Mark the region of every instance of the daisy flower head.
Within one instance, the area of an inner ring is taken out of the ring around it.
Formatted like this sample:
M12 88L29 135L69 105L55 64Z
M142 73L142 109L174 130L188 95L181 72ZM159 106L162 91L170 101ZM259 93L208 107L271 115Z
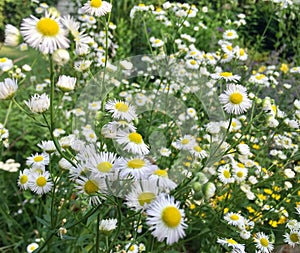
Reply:
M134 154L141 155L145 155L149 153L149 149L147 145L144 143L142 135L136 132L132 132L124 131L120 130L117 134L116 139L117 143L123 146L124 150L125 150Z
M265 253L271 253L273 251L274 247L274 246L270 241L269 236L263 233L264 232L260 232L256 234L254 240L256 244L256 248L258 252Z
M149 161L149 160L143 157L133 157L131 158L120 158L116 163L116 168L119 170L121 179L122 178L128 178L126 177L131 176L137 179L145 179L149 177L149 176L157 167L156 165L152 165Z
M18 88L17 81L13 79L9 78L5 78L4 81L5 82L0 82L0 100L6 100L12 98L16 92Z
M56 86L62 91L65 92L69 92L74 90L76 83L77 78L64 75L60 75L57 84L56 82Z
M139 252L139 248L137 244L129 243L125 246L126 251L124 252L129 253L137 253Z
M162 47L164 44L165 43L161 40L157 38L151 37L150 40L151 44L152 42L151 46L155 48Z
M237 226L245 224L244 223L244 219L241 215L237 213L230 212L228 213L224 216L224 220L226 220L227 221L229 225Z
M157 238L161 243L166 237L166 244L170 245L176 242L181 238L185 236L185 231L187 225L184 221L185 214L183 209L180 209L180 204L177 200L175 203L174 197L168 195L160 194L149 206L146 211L147 215L147 219L146 221L152 232L152 235Z
M13 68L14 65L12 60L5 57L1 57L3 58L0 58L0 70L6 72L10 70L12 68Z
M145 181L146 180L139 180L141 181L136 181L132 184L131 189L131 190L126 196L126 201L127 199L126 205L131 208L138 210L146 209L149 205L151 203L156 199L159 193L159 189L154 182L149 180Z
M101 203L100 198L97 194L102 193L106 193L107 188L105 182L102 178L94 177L86 178L88 177L80 177L75 181L76 183L76 188L78 191L78 193L82 194L86 197L88 197L89 203L89 205L97 205Z
M157 186L165 191L167 191L175 189L177 186L177 184L168 177L168 171L157 168L151 175L150 174L149 180L153 182L157 182L156 184Z
M20 29L26 43L27 43L32 47L38 49L43 53L48 54L48 53L52 54L56 50L60 48L64 49L69 47L69 41L66 36L67 32L60 23L60 18L46 12L45 16L39 19L32 15L30 18L25 18L22 23Z
M39 195L48 193L52 189L53 183L51 180L49 172L46 171L41 174L37 173L32 173L32 176L29 182L29 187L31 190Z
M91 0L87 2L86 2L82 8L81 9L83 12L89 14L93 16L100 17L105 15L110 12L111 12L112 6L111 4L105 1L99 0Z
M43 113L49 109L50 105L50 100L47 94L43 93L42 95L36 94L34 96L33 95L29 101L24 101L25 103L33 113Z
M218 79L216 80L223 79L226 81L231 81L235 82L239 80L240 80L241 77L238 75L233 75L232 72L221 72L217 73L211 74L211 77L214 79Z
M196 141L194 136L190 135L185 135L178 140L172 143L172 147L173 145L176 149L183 150L192 150L192 148L196 145Z
M300 245L300 231L298 230L292 230L288 233L285 233L284 236L284 242L293 247L297 246L295 245Z
M49 155L46 153L38 154L37 152L34 156L33 154L32 156L27 158L26 163L27 166L31 166L29 167L40 169L38 168L43 168L47 165L49 164Z
M221 244L223 246L232 247L233 250L230 252L235 253L245 253L245 246L243 244L239 244L238 242L231 238L227 238L221 239L223 238L218 238L217 241L217 243Z
M116 155L114 153L108 152L104 152L96 153L96 151L93 155L91 154L88 158L87 156L87 161L86 166L89 168L93 175L97 176L98 177L104 177L108 175L114 171L114 169L113 167L116 159Z
M234 30L226 30L223 34L223 39L230 40L232 40L238 38L238 35L236 31Z
M228 84L227 88L219 97L219 99L224 108L227 113L234 114L240 114L245 112L252 106L252 102L248 97L246 88L240 85L232 84Z
M99 229L103 234L108 235L117 227L117 219L103 219L105 220L101 220L99 225Z
M21 35L19 29L14 26L10 24L7 24L5 27L5 40L4 45L9 46L15 47L18 46L21 41Z
M29 243L31 244L27 245L26 249L27 253L31 253L34 252L38 247L39 249L39 245L36 243Z
M31 175L32 174L30 170L28 169L24 169L24 171L20 171L18 181L17 183L20 188L24 190L27 190L29 187L29 183Z
M228 164L226 164L224 165L219 167L218 170L218 177L220 181L224 184L234 183L235 179L232 174L231 170Z
M105 106L105 109L111 113L112 113L113 118L118 119L125 120L129 122L133 120L137 117L134 106L129 104L126 102L115 100L111 100L107 102Z

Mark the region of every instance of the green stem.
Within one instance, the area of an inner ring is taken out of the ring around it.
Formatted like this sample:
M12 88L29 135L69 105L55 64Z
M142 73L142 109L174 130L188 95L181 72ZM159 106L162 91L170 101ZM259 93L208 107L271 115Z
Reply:
M9 106L6 113L5 119L3 125L3 127L5 127L7 123L8 119L12 106L13 101L11 100L9 104Z
M96 249L95 249L96 251L94 252L99 253L99 247L100 233L99 229L100 221L100 211L97 216L96 232L96 247L95 245Z

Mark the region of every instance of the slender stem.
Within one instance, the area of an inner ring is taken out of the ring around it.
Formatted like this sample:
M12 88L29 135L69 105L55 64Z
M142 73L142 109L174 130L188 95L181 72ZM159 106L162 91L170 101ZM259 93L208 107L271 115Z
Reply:
M100 233L99 229L100 221L100 211L97 216L96 232L96 244L95 248L96 246L96 251L94 252L99 253L99 247Z
M5 119L3 125L3 127L5 127L7 123L8 119L12 106L13 101L11 100L9 104L9 106L6 113Z

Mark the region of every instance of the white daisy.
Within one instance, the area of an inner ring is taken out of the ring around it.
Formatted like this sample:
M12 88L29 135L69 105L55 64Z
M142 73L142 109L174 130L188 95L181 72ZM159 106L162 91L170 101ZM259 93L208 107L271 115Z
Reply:
M29 108L33 113L43 113L49 109L50 105L50 100L47 94L43 93L42 95L36 94L33 95L30 100L24 102Z
M109 152L99 152L101 153L94 152L96 153L91 153L91 154L87 159L86 166L89 168L93 175L100 177L104 177L113 172L114 170L114 165L116 158L116 154Z
M185 237L185 230L187 226L184 220L185 214L183 209L180 209L180 202L175 202L174 197L162 194L156 198L157 199L150 204L146 211L147 215L147 221L146 221L152 232L152 235L158 239L158 241L163 241L166 237L166 243L170 245L176 242L181 238Z
M177 184L168 177L168 171L166 170L162 170L158 168L150 175L149 180L153 182L157 182L156 184L157 186L165 191L173 190L174 189L177 187Z
M135 181L131 187L131 191L126 195L126 205L131 208L133 208L136 210L146 209L150 203L154 201L158 195L159 193L159 189L154 182L149 180L145 181L141 180L143 181Z
M149 153L149 149L147 145L145 144L143 140L142 135L136 132L127 132L120 130L117 134L116 139L117 143L121 145L123 145L123 147L125 150L134 154L141 155L145 155Z
M268 236L262 232L260 232L256 234L254 240L256 244L256 249L257 247L258 252L265 253L271 253L273 251L274 247L274 246L270 241Z
M21 189L26 190L29 188L29 183L31 175L32 174L30 170L28 169L24 169L24 171L20 171L18 179L18 184Z
M227 238L221 239L223 238L218 238L217 241L218 244L219 242L222 246L226 246L231 247L233 248L232 253L246 253L245 250L245 246L243 244L239 244L238 242L231 238Z
M243 225L244 223L244 219L241 215L237 213L230 212L228 213L224 216L224 218L228 223L230 225L236 226Z
M172 147L173 145L176 149L183 150L190 150L196 145L196 141L194 136L190 135L185 135L178 140L172 143Z
M238 35L236 31L234 30L226 30L223 34L223 38L228 40L232 40L238 38Z
M101 101L95 101L88 104L88 109L92 111L97 111L101 109Z
M232 72L221 72L217 73L211 74L211 77L214 79L223 79L227 81L232 81L234 82L240 80L241 77L238 75L233 75Z
M37 173L32 173L32 177L30 179L29 184L29 188L34 192L40 195L48 193L52 189L53 183L51 180L49 172L46 171L41 174Z
M43 141L37 145L40 148L45 152L50 154L51 153L55 152L56 150L56 148L54 142L51 140L47 141Z
M151 44L152 42L151 46L154 47L161 47L165 44L164 43L162 40L152 37L150 39Z
M194 145L190 151L194 156L199 158L202 159L208 156L207 152L204 150L196 143L196 145Z
M89 203L89 205L97 205L101 203L100 198L98 194L102 192L102 194L106 192L106 186L105 181L101 178L93 177L89 178L83 177L79 177L76 181L76 186L75 186L78 191L78 193L80 193L84 195L84 197L88 197Z
M65 92L69 92L74 90L76 83L77 78L64 75L60 75L57 84L56 82L56 86L62 91Z
M111 12L112 6L111 4L105 1L99 0L91 0L84 4L84 5L81 9L83 12L88 14L93 15L97 17L103 16L110 12Z
M4 82L0 82L0 100L4 100L12 98L16 92L18 88L17 81L13 79L9 78L6 78L5 77Z
M232 84L228 84L227 88L219 97L219 99L224 108L227 113L234 114L240 114L245 112L252 106L252 102L251 101L248 97L246 88L240 85Z
M47 165L49 164L49 155L46 153L38 154L37 152L34 156L33 154L32 156L27 158L26 163L27 166L31 166L33 168L42 168Z
M60 48L69 48L69 41L66 36L67 32L63 28L59 21L59 18L46 12L45 16L39 19L32 15L30 18L25 18L22 23L20 29L25 41L32 47L40 50L41 52L46 54L51 53L51 54L56 50Z
M112 116L117 119L127 120L129 122L133 120L137 117L134 106L129 104L126 102L124 102L116 100L111 100L106 103L105 108L107 110L111 113L112 113Z
M0 70L4 71L5 72L9 71L14 65L12 60L5 57L1 57L3 58L0 58Z
M99 230L106 235L109 235L117 226L117 219L103 219L105 220L101 220L99 226Z
M131 176L137 179L144 179L148 178L149 175L155 171L157 167L156 165L152 165L148 160L142 157L133 157L129 158L122 158L118 159L115 166L120 173L120 177L123 178L128 178L126 177Z
M137 244L129 243L125 246L126 252L127 253L137 253L139 252L139 248Z
M21 35L19 29L14 26L10 24L7 24L5 27L5 40L4 45L9 46L15 47L18 46L21 41Z
M300 245L300 231L296 230L292 230L288 233L285 233L284 235L284 239L283 241L288 244L292 246L293 247L297 246L295 245Z
M232 174L231 171L231 170L228 164L221 166L218 168L218 177L220 181L224 184L227 184L232 183L236 180L235 179Z
M27 252L27 253L31 253L34 252L38 247L39 249L39 245L36 243L30 243L29 246L28 244L26 248Z

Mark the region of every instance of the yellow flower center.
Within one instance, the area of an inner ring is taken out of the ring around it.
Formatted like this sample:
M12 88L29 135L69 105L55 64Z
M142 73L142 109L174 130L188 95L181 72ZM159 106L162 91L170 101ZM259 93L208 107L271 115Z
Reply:
M236 214L232 214L230 217L230 219L235 221L239 220L239 216Z
M186 145L190 142L189 139L183 139L182 141L181 139L181 144L184 145Z
M255 78L258 80L260 80L266 77L264 74L259 74L261 75L257 75Z
M243 97L241 93L232 93L229 98L230 102L234 104L239 104L243 101Z
M172 206L168 206L166 207L165 207L162 213L162 219L166 226L171 227L169 228L174 228L178 226L180 224L181 220L181 214L177 207Z
M94 133L90 133L89 136L92 140L93 139L95 138L95 134Z
M196 65L198 63L194 60L191 60L190 63L192 65Z
M229 37L233 36L233 32L227 32L227 36Z
M97 169L101 172L106 173L110 171L113 166L110 162L102 162L97 165Z
M237 163L237 166L241 168L245 168L245 165L241 163Z
M137 6L141 7L145 7L145 4L141 3Z
M236 122L232 122L231 124L234 128L235 126L236 128L237 124Z
M262 238L261 237L260 242L263 247L268 247L269 243L269 242L266 238Z
M60 28L57 22L54 20L50 18L41 18L38 22L36 26L38 31L43 35L46 36L53 36L57 35L60 29Z
M102 0L91 0L90 2L90 6L96 8L98 8L102 6Z
M145 161L141 159L134 159L129 161L128 160L127 166L130 168L135 169L139 169L145 166Z
M237 177L241 178L245 175L244 174L242 171L238 171L236 175L237 175Z
M230 51L234 50L233 49L231 45L227 45L226 48Z
M135 132L131 133L130 133L128 137L129 137L130 142L132 142L136 144L142 144L143 140L141 135Z
M44 187L46 185L47 181L45 177L43 176L41 176L37 178L36 181L37 186L42 187Z
M245 53L244 49L240 49L240 56L244 56L245 54Z
M150 204L155 198L155 194L151 192L142 192L138 197L138 201L141 206L144 206L144 204Z
M227 242L233 244L237 244L237 243L234 239L230 238L231 239L226 239Z
M41 162L45 159L44 158L43 156L38 156L34 157L33 161L34 159L34 162Z
M292 233L290 236L291 241L295 243L298 242L299 242L299 237L297 233Z
M159 39L157 39L153 42L156 44L160 43L162 41Z
M195 145L193 149L197 152L201 152L202 150L202 148L201 147L197 145L196 147Z
M117 102L115 105L116 110L120 111L121 112L127 112L129 108L128 105L122 102Z
M4 63L5 62L7 61L7 58L0 58L0 62Z
M99 188L96 183L92 180L88 180L85 184L84 187L84 191L88 194L92 194L96 193L99 189Z
M132 251L134 251L135 248L133 244L132 246L130 246L129 250Z
M232 73L230 72L224 72L220 73L220 76L223 77L231 77L232 75Z
M158 176L165 177L169 176L168 175L167 171L165 170L164 170L159 169L155 171L154 174Z
M27 183L28 181L28 176L26 175L22 175L20 178L20 183L23 184Z
M227 179L231 177L231 173L227 170L224 170L223 174L226 179L227 177Z

